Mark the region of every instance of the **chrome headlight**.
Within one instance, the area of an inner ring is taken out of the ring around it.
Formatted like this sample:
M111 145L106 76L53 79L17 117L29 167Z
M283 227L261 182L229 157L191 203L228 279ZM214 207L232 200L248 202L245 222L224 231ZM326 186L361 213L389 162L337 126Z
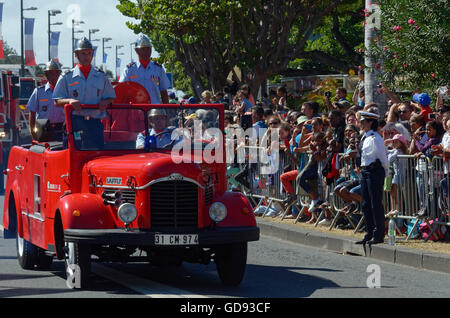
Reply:
M123 203L125 204L121 204L118 210L118 216L122 222L123 222L127 225L134 221L136 219L137 215L137 210L136 208L133 204L129 203Z
M215 222L219 222L225 219L227 215L227 209L225 205L223 203L219 202L216 202L212 204L209 209L209 215L211 219Z

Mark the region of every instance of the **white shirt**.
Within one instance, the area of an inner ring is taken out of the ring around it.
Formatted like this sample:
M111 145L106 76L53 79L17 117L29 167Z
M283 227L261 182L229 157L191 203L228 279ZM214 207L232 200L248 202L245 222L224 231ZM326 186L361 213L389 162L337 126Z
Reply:
M361 166L367 166L379 159L386 173L386 177L390 175L389 167L389 163L387 155L387 150L382 137L377 133L372 130L365 133L363 143L361 150Z
M443 137L441 142L441 146L442 144L444 150L448 149L450 146L450 134L447 132L446 132ZM444 164L444 173L447 174L449 173L450 167L450 163L449 161L445 161Z

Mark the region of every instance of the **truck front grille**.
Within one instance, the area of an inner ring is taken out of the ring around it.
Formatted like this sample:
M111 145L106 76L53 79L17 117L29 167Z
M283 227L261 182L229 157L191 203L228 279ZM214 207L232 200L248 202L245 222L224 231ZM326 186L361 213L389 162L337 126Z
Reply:
M135 204L135 192L134 190L120 189L120 191L122 195L122 202L124 203L128 203ZM104 191L107 194L113 194L119 190L112 188L105 188Z
M174 180L176 181L165 181L157 183L151 186L150 191L151 225L152 228L186 228L188 227L197 228L198 224L198 187L196 184L186 181Z

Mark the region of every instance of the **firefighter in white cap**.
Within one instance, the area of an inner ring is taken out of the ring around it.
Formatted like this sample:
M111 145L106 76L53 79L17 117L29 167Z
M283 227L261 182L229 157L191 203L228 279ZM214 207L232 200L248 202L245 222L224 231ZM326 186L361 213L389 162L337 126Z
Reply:
M27 108L30 112L30 129L34 140L45 141L62 141L63 135L63 126L65 119L63 109L55 106L53 99L53 92L56 84L61 73L61 68L59 63L54 60L50 60L47 64L44 73L47 80L46 84L35 89L32 94L27 104Z
M138 56L139 60L131 63L125 68L119 82L133 81L137 82L146 88L150 96L152 104L169 104L169 99L167 90L169 87L169 82L166 73L161 65L155 62L150 59L152 50L152 48L149 38L142 34L136 41L135 50Z
M54 91L53 98L57 106L62 107L66 104L71 104L74 108L71 121L75 143L78 149L93 149L102 148L104 144L103 133L104 128L100 120L106 116L106 107L113 102L116 96L114 89L106 74L102 71L92 67L91 63L93 58L94 50L90 41L85 37L78 42L74 53L79 62L75 67L59 78ZM90 105L98 105L98 109L81 109L81 104Z

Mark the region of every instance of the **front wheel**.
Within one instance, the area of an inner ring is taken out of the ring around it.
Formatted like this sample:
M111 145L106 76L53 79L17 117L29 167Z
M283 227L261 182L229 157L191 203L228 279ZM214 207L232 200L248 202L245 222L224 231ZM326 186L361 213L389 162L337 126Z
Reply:
M243 278L245 271L247 259L247 242L240 242L242 243L237 243L218 246L215 250L215 256L214 258L219 276L221 280L224 285L233 286L238 286L241 282Z
M89 278L91 270L91 259L90 246L88 245L70 242L65 242L65 268L66 272L67 286L70 288L84 289L88 287Z

